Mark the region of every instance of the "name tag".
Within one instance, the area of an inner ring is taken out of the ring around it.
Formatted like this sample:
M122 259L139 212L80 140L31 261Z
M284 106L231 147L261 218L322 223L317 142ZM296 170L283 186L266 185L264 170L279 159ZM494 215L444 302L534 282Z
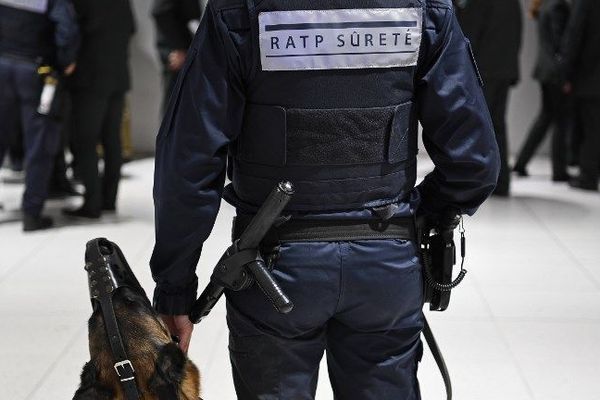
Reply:
M4 5L10 7L24 10L42 14L46 13L48 6L48 0L0 0L0 5Z
M422 12L421 8L378 8L368 9L306 10L263 12L259 14L259 39L262 69L267 71L385 68L414 66L417 64L421 40Z

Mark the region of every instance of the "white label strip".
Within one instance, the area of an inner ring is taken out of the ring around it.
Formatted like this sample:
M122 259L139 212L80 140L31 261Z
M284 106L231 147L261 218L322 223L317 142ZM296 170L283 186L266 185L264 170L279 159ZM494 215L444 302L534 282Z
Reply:
M384 68L413 66L417 64L421 40L422 12L421 8L378 8L368 9L306 10L263 12L259 14L259 37L262 69L267 71Z
M46 13L48 5L48 0L0 0L0 5L3 5L24 10L42 14Z

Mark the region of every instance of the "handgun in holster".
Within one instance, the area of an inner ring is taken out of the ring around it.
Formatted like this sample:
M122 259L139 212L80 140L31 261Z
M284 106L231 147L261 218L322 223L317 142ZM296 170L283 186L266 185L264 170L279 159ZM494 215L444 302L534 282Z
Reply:
M419 218L417 223L419 232L424 281L424 291L425 303L429 303L431 311L445 311L449 305L452 290L461 283L467 272L464 268L465 248L465 241L464 230L461 223L460 231L461 235L461 269L456 279L453 280L453 270L456 263L456 246L454 242L454 230L462 220L460 216L454 215L447 215L433 222L427 218Z

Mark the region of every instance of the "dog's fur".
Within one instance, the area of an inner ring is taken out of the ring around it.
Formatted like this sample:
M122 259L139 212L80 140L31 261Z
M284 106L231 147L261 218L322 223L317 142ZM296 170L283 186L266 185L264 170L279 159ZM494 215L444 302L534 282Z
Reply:
M144 292L140 294L128 287L121 287L114 293L113 302L120 331L128 357L134 367L138 390L143 400L161 400L167 398L163 393L174 387L178 395L178 400L198 400L200 389L200 378L198 369L174 343L167 328L152 307ZM125 400L121 385L113 367L114 362L100 307L96 304L95 309L89 321L89 346L91 359L83 368L80 387L76 392L73 400Z

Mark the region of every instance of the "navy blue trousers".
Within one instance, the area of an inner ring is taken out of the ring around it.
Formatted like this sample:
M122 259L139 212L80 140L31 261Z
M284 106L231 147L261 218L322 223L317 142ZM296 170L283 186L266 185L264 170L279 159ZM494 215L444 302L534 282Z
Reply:
M227 294L227 316L230 333L230 354L236 391L240 400L295 400L314 399L320 361L326 352L329 375L336 399L387 400L419 400L420 396L417 378L417 367L422 355L422 345L420 337L424 322L422 311L423 299L423 287L420 263L413 243L401 240L370 240L353 242L323 242L283 244L274 267L274 275L295 304L293 311L286 315L278 314L256 286L244 291Z
M28 214L36 216L40 214L48 194L49 181L53 168L55 156L59 150L60 142L60 125L58 121L40 114L36 111L39 104L43 83L37 73L37 66L32 62L20 61L0 56L0 166L11 138L17 130L19 122L22 126L25 145L25 164L26 174L25 191L23 197L23 211Z

